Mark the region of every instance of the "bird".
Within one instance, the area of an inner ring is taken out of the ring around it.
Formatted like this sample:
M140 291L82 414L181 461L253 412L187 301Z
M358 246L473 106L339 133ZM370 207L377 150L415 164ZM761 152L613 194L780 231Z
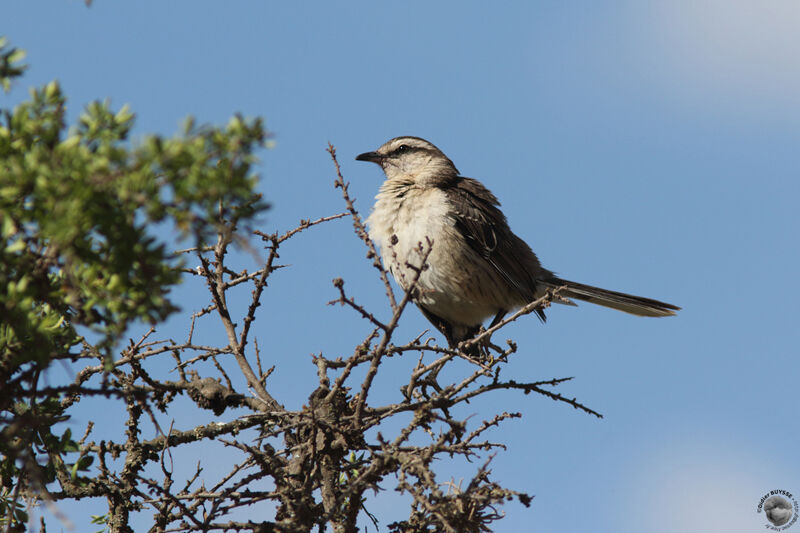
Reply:
M366 222L369 238L378 246L384 266L405 291L412 290L413 300L423 314L446 338L451 349L477 336L487 318L494 317L490 327L500 322L508 313L540 298L550 289L560 288L558 302L574 305L572 298L639 316L660 317L675 315L680 307L657 300L609 290L560 278L542 265L528 244L511 230L497 198L478 180L461 176L453 162L431 142L416 136L401 136L389 140L376 150L358 155L355 160L376 163L382 168L385 177ZM547 319L543 309L535 309L542 323Z

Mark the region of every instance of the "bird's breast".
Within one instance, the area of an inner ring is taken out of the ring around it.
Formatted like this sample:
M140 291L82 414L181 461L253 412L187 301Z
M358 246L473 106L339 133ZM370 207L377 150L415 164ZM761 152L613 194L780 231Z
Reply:
M491 294L496 287L496 275L483 260L475 256L456 229L454 214L445 191L437 188L393 187L387 181L376 198L376 203L367 221L370 238L380 247L383 261L401 287L407 290L416 281L416 302L449 322L471 326L479 324L487 317L495 314L500 308ZM426 268L420 271L427 253Z
M439 255L439 250L449 238L449 234L453 233L453 220L449 213L449 205L444 192L438 189L422 189L411 186L404 188L388 187L384 185L376 198L376 203L370 216L367 220L370 237L380 246L383 259L387 268L404 271L412 267L421 267L423 254L429 254L428 265ZM405 288L410 280L405 283L397 279ZM440 260L433 263L440 267Z

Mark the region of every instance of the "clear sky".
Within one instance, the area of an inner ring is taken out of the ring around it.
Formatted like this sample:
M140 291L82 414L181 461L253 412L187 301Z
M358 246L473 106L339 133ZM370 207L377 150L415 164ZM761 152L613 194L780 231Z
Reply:
M508 422L496 435L510 447L496 458L492 470L507 486L537 495L531 508L510 504L496 531L753 532L767 523L755 510L761 495L775 488L799 494L800 328L797 324L800 200L800 5L794 0L555 2L321 2L95 1L91 8L67 0L2 2L2 32L28 52L29 72L3 104L24 99L28 87L58 78L70 100L71 118L91 99L108 98L116 108L127 102L138 115L136 133L176 133L183 118L192 113L200 122L223 123L233 112L264 116L275 137L275 148L263 154L261 190L273 204L264 230L290 229L300 218L315 218L343 210L325 144L334 143L360 210L366 214L383 176L377 167L352 160L397 135L419 135L437 144L465 175L482 180L498 197L514 231L532 246L545 266L570 279L665 300L685 308L675 319L642 319L587 305L551 309L546 326L529 317L504 331L521 347L510 369L520 380L576 376L563 390L606 415L601 421L540 397L504 395L475 407L478 418L509 409L523 411L524 420ZM272 342L273 390L288 406L301 406L309 389L296 380L316 380L309 353L346 354L363 336L366 327L345 310L324 305L336 296L329 280L340 275L360 302L379 309L383 294L345 220L312 231L286 248L280 259L292 265L273 280L260 320L262 346ZM410 337L430 326L415 309L405 315L400 334ZM377 500L371 510L389 523L393 509ZM81 532L87 506L67 509ZM185 294L184 307L192 311L202 305Z

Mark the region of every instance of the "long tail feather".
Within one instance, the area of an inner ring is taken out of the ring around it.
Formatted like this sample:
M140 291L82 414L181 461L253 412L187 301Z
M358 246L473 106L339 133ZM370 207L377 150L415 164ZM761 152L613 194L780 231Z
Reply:
M580 300L640 316L657 317L671 316L676 314L680 307L667 303L652 299L604 289L554 277L548 280L540 281L545 285L552 288L567 286L560 294L565 297Z

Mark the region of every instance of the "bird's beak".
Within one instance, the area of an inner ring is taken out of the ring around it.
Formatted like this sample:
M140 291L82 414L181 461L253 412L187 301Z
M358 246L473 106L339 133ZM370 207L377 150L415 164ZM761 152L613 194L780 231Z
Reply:
M372 162L380 164L384 157L384 156L376 152L367 152L359 155L354 159L361 161L365 161Z

